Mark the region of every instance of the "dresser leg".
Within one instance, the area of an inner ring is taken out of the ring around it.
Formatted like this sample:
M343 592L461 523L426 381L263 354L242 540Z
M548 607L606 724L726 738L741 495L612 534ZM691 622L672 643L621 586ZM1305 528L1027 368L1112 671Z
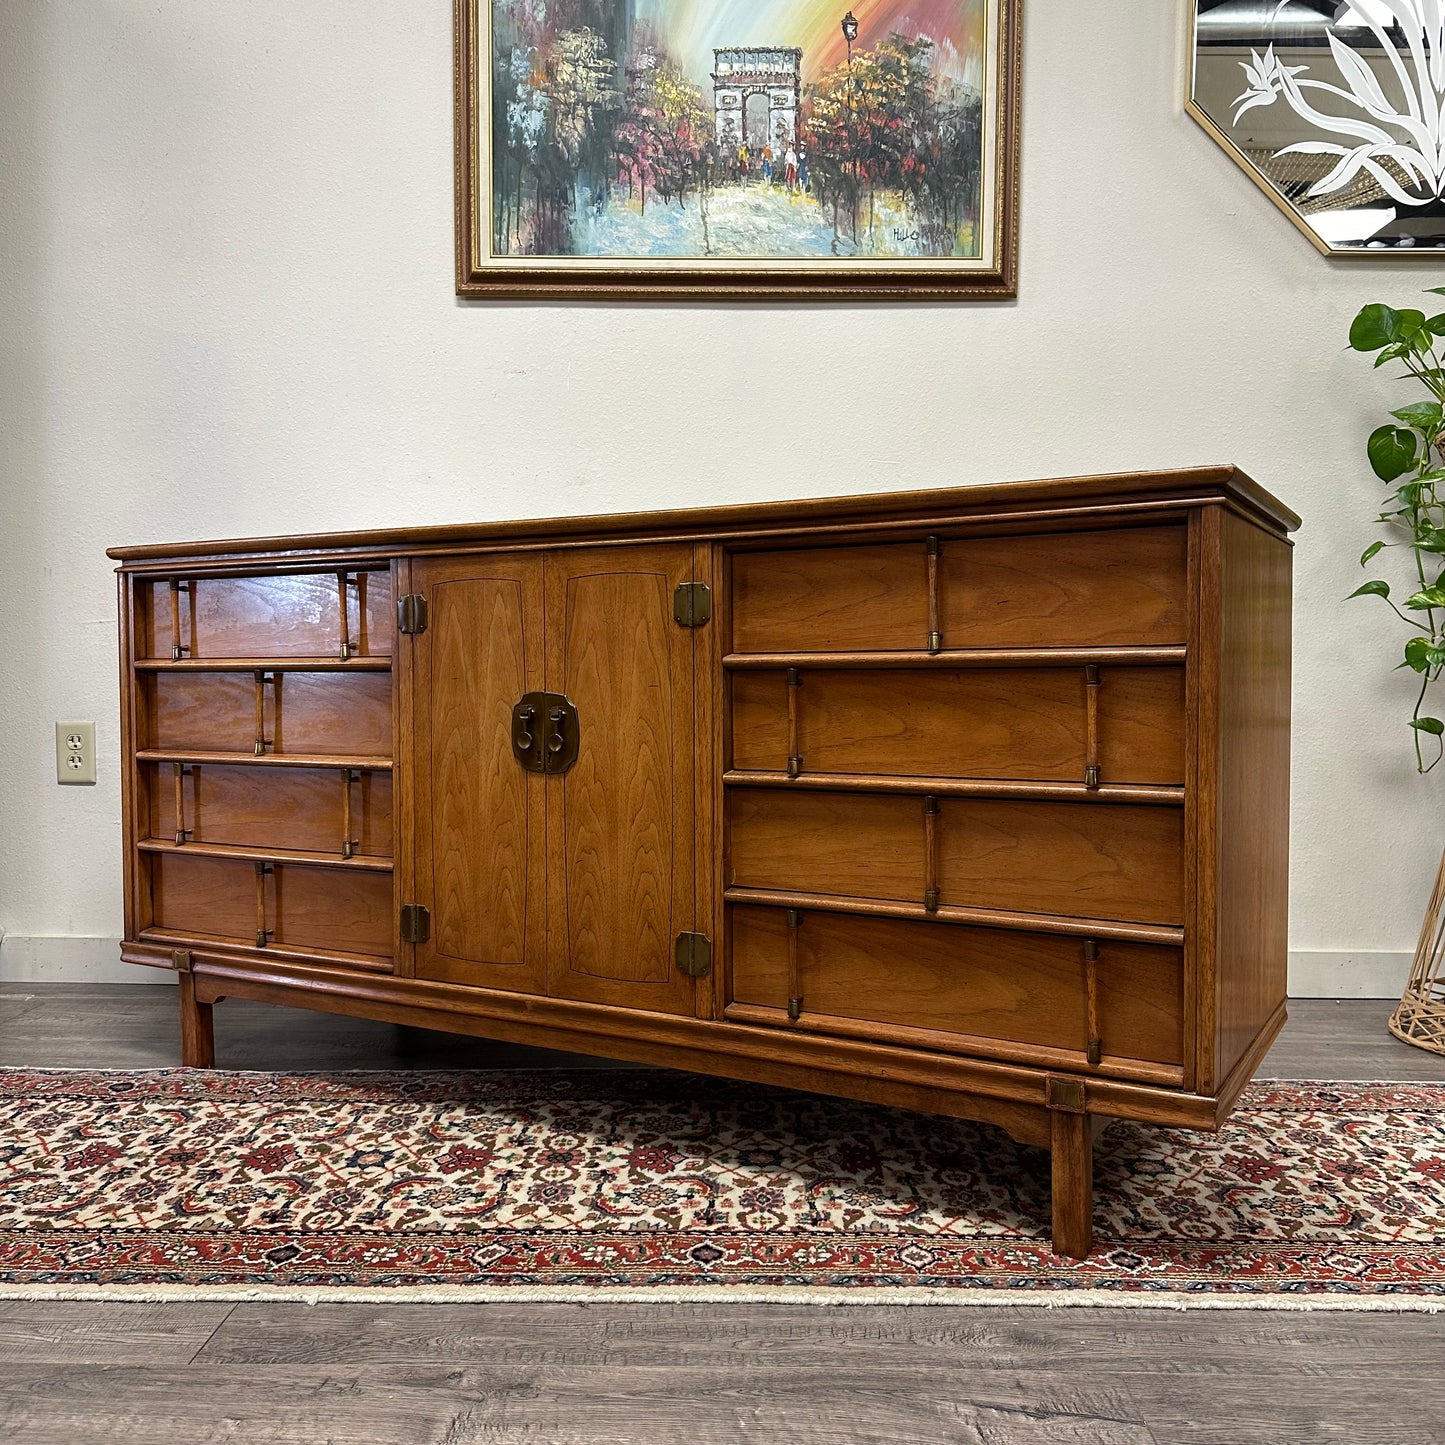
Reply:
M1052 1169L1052 1244L1056 1254L1081 1259L1087 1257L1092 1244L1093 1211L1092 1146L1094 1134L1088 1114L1055 1111L1050 1113Z
M196 997L194 976L189 972L178 973L178 986L180 1013L182 1062L184 1066L194 1068L213 1068L214 1064L213 1005L199 1001Z

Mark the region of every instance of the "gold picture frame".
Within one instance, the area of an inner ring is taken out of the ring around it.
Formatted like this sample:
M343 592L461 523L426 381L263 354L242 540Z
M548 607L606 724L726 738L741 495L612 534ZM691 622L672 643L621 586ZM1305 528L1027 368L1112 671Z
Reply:
M852 0L826 9L818 0L739 0L708 7L673 0L455 0L456 294L473 299L640 300L1007 300L1017 295L1022 0L956 0L941 41L919 32L904 0ZM719 44L730 25L743 44Z

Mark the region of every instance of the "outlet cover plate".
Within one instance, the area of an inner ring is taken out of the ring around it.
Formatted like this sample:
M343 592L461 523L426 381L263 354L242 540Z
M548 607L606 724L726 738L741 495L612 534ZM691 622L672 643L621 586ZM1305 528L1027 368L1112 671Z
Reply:
M56 734L56 771L58 784L96 784L96 757L95 724L91 722L57 722L55 726Z

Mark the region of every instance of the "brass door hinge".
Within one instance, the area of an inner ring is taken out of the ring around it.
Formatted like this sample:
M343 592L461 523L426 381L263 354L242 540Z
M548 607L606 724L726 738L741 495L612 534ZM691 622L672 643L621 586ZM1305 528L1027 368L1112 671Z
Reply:
M695 582L680 584L674 592L674 617L677 623L686 627L700 627L708 622L712 614L712 601L710 589L706 584Z
M428 908L424 905L406 904L401 907L400 918L401 942L409 944L420 944L428 941L430 934L430 916Z
M711 972L712 960L710 939L704 933L686 932L678 935L676 940L675 959L678 970L685 975L696 979L705 977Z
M414 635L425 632L428 622L427 598L420 594L406 594L397 600L397 629L399 633Z

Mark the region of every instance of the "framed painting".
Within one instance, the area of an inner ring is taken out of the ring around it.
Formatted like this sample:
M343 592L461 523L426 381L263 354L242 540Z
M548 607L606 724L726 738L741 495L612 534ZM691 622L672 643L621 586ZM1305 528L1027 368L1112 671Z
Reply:
M461 296L491 298L1005 299L1016 295L1021 0L490 0L456 0L457 291Z

